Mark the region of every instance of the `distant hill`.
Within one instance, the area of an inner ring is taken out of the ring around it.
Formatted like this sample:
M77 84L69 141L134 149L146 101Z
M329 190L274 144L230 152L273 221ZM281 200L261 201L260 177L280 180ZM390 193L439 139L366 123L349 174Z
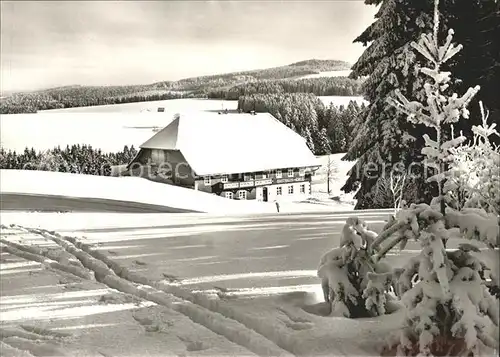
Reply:
M182 91L191 90L197 90L208 87L223 86L238 84L255 80L272 80L293 78L311 74L318 74L322 72L347 70L351 67L348 62L336 60L320 60L313 59L299 62L288 65L263 69L204 76L188 78L173 82L160 82L152 85L167 87L172 90L178 90Z
M338 60L329 60L309 59L311 60L306 60L293 63L288 66L304 67L307 66L312 67L319 70L323 72L333 70L343 70L350 69L351 65L347 62Z
M214 93L220 93L221 97L226 97L228 92L234 92L233 87L237 87L238 93L246 94L245 89L241 87L251 83L254 89L256 83L280 81L280 88L288 88L283 81L299 78L303 76L325 72L350 70L350 64L344 61L311 59L279 67L187 78L176 81L165 81L144 85L110 86L90 86L72 85L40 90L10 94L0 99L0 114L17 113L29 113L41 110L112 104L183 98L201 98L214 97ZM309 79L303 91L320 95L356 95L359 88L359 82L342 77L339 81L330 78L328 84L324 78ZM295 84L293 92L302 91ZM315 93L313 88L321 88L321 92ZM273 87L266 84L266 88ZM340 86L343 90L337 90ZM346 86L351 89L346 90Z

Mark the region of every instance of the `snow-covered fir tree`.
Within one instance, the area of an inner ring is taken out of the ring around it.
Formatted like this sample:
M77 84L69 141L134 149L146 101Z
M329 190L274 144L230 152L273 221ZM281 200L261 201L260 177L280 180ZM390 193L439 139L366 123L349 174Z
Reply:
M496 215L500 215L500 147L491 142L489 138L500 135L495 128L497 123L488 124L489 113L485 113L482 102L480 102L483 121L482 126L473 126L474 137L470 142L451 149L452 157L450 164L450 168L451 174L446 183L445 191L447 200L454 208L459 209L466 207L482 208L486 211Z
M325 301L331 305L331 316L341 316L354 318L359 317L376 316L384 314L392 310L391 302L393 298L389 293L392 286L392 276L391 267L387 264L374 259L375 255L372 249L372 243L378 235L374 232L369 230L365 222L357 218L348 218L343 228L339 247L325 253L320 260L317 273L321 281Z
M375 20L355 41L365 45L370 44L352 68L351 78L369 76L363 85L364 96L370 103L357 122L354 132L358 135L352 141L344 160L357 161L342 189L348 193L359 188L356 196L358 209L376 207L373 198L376 193L373 189L379 178L384 178L384 168L400 161L407 166L411 163L421 161L423 157L417 148L423 146L423 134L429 134L428 128L407 122L403 116L387 105L386 98L393 96L396 88L404 94L422 101L425 97L422 85L425 78L418 72L418 60L409 43L432 28L432 0L364 0L367 5L381 5ZM459 76L448 83L450 87L460 91L473 83L479 83L485 90L480 97L491 107L493 120L498 120L500 113L500 101L496 100L497 91L496 87L500 80L500 65L495 43L500 34L499 3L495 0L444 0L442 6L446 15L443 19L440 33L445 34L448 28L460 29L459 41L467 45L467 49L446 64ZM436 187L417 179L415 183L420 200L426 202L435 194ZM471 121L457 123L457 131L463 130L466 137L471 138L471 126L480 122L479 112L474 109ZM379 167L379 175L364 175L363 170L367 163L376 163ZM418 176L423 172L413 172Z
M405 266L393 274L396 290L405 306L406 320L397 348L397 355L426 356L449 356L453 355L474 356L498 349L498 301L491 295L487 286L488 266L473 253L478 253L478 248L471 244L462 244L457 250L445 250L446 242L452 238L475 238L494 248L500 236L498 217L479 209L458 211L446 204L445 197L446 182L454 175L448 164L453 160L453 149L464 143L464 136L445 140L442 135L443 131L459 121L461 117L467 119L469 115L467 107L480 87L469 88L460 98L456 93L446 95L452 73L442 71L440 67L460 51L463 47L452 45L453 30L449 30L445 43L439 45L439 0L434 0L434 27L432 33L423 35L418 43L410 44L430 63L430 67L424 67L419 70L429 78L424 87L426 97L424 103L409 100L398 90L395 98L388 102L407 115L408 121L425 124L435 132L433 136L424 136L426 146L422 149L426 165L435 169L434 174L426 180L438 183L439 194L431 204L413 204L398 213L394 221L373 241L372 248L377 249L390 237L397 236L390 242L385 244L378 254L382 255L397 244L405 245L408 239L416 239L421 243L422 251Z

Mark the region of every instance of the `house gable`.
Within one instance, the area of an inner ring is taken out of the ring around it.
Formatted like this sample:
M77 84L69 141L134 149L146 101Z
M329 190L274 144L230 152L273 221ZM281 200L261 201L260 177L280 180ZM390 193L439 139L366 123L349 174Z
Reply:
M249 114L238 113L224 114L219 114L204 112L194 112L183 115L178 114L171 123L140 146L142 150L167 150L179 151L185 160L185 164L199 176L266 171L282 168L292 168L320 166L318 160L309 149L303 138L280 122L269 113Z
M161 130L140 146L140 148L147 149L158 149L173 150L177 150L177 144L179 129L179 118L175 118L171 123Z

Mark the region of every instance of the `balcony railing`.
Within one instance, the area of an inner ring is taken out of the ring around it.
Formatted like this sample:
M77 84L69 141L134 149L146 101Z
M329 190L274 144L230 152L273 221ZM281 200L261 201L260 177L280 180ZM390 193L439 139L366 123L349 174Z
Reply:
M307 180L307 178L303 176L304 177L284 178L279 178L261 179L239 182L222 183L222 189L230 189L245 188L261 186L277 184L282 184L298 182L302 182Z

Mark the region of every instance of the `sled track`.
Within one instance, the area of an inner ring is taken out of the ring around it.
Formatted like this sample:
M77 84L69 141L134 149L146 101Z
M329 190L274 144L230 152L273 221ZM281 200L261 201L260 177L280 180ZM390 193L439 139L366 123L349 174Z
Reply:
M255 318L242 314L235 309L225 305L223 301L211 299L200 293L193 293L181 287L169 285L160 281L153 281L142 275L131 271L111 259L100 251L74 237L63 236L56 232L35 228L26 228L19 226L11 226L11 228L38 235L57 244L62 250L64 260L52 250L14 243L4 239L0 239L3 250L17 256L44 264L47 268L57 269L85 279L95 280L113 289L157 304L169 308L186 316L193 321L260 356L281 356L294 357L292 336L286 332L287 327L280 328L263 325Z

